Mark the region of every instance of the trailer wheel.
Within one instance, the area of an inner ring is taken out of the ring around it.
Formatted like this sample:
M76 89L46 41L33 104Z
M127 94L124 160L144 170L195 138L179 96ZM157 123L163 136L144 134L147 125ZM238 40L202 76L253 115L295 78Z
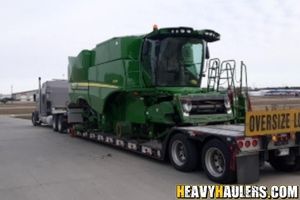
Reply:
M197 150L196 144L192 141L188 139L185 135L181 134L175 134L171 139L169 143L168 151L169 153L169 158L172 165L178 170L186 172L192 171L196 169L199 159L199 154Z
M52 125L53 131L57 132L58 128L58 122L57 124L58 120L58 119L57 115L53 115L52 121Z
M65 121L64 120L64 116L63 115L59 115L57 121L57 128L59 133L64 133L64 132L66 128Z
M202 165L205 172L209 179L216 182L221 183L231 183L235 181L236 179L236 173L237 172L230 170L230 154L229 150L226 145L226 144L221 141L216 139L212 139L205 144L202 151Z
M278 171L289 172L299 171L300 169L300 156L295 157L294 160L289 156L282 156L280 157L275 155L275 154L274 150L273 152L270 152L269 162L272 167L276 170Z
M33 126L37 126L41 124L40 123L38 120L38 116L36 112L33 112L32 115L32 122Z

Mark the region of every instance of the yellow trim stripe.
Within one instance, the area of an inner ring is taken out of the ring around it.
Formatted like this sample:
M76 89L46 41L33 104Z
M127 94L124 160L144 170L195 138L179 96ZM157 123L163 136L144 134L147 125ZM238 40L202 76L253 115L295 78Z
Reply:
M95 83L83 82L79 82L77 83L73 83L71 84L72 88L75 87L73 88L82 87L94 87L107 88L111 88L115 89L119 88L118 86L114 85L99 83Z

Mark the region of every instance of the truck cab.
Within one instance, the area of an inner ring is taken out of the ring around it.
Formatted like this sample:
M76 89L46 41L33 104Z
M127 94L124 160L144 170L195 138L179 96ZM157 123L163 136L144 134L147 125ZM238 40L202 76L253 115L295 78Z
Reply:
M63 132L66 127L64 123L66 115L66 111L68 100L69 100L68 95L69 84L67 80L58 80L60 79L47 81L41 85L41 80L39 77L39 87L38 94L34 94L34 99L36 103L36 107L34 112L32 114L32 122L34 126L43 124L47 125L52 126L55 131Z

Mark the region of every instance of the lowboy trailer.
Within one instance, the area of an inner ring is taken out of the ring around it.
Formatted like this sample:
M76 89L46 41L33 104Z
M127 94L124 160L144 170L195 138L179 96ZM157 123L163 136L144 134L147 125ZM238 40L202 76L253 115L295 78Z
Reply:
M259 181L260 169L266 161L270 163L273 168L279 171L290 172L300 171L300 138L299 133L292 132L280 134L274 134L254 136L245 136L245 124L240 124L236 125L216 125L177 127L172 128L163 142L158 142L157 140L145 141L124 138L101 132L88 132L76 131L71 128L70 133L71 135L84 138L98 142L108 144L114 146L160 160L170 159L170 161L177 170L189 172L194 170L199 162L200 162L208 178L219 183L232 183L236 182L241 184L253 183ZM251 113L255 115L256 111Z

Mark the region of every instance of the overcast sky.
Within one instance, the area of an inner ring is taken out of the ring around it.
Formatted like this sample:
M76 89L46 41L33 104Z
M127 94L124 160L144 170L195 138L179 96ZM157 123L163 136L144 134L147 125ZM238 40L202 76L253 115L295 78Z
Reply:
M160 27L181 26L190 26L197 29L213 29L221 34L221 41L210 45L211 57L219 57L223 59L231 59L244 60L248 67L248 75L249 85L253 87L270 86L300 86L300 0L225 0L221 1L213 0L153 0L149 1L135 0L118 1L114 0L105 1L93 0L53 0L49 1L39 0L11 0L7 1L1 0L0 9L0 69L0 93L10 93L12 85L15 92L37 88L37 77L41 76L44 81L55 78L67 78L68 56L76 55L83 49L92 49L97 43L115 36L141 34L150 32L154 23Z

